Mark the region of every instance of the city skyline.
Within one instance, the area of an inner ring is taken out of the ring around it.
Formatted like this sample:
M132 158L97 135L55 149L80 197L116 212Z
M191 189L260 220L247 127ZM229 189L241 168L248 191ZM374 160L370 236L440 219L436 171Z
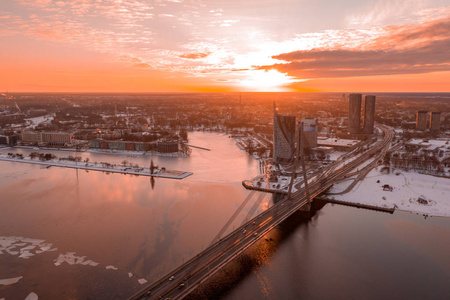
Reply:
M338 4L331 1L297 2L288 0L278 1L252 1L244 3L233 1L168 0L152 1L108 1L80 0L63 1L41 0L37 1L18 0L0 3L0 33L2 40L3 71L0 78L2 91L19 92L276 92L284 91L298 92L350 92L356 90L370 92L447 92L450 78L449 56L450 2L437 0L423 1L363 1L347 0Z

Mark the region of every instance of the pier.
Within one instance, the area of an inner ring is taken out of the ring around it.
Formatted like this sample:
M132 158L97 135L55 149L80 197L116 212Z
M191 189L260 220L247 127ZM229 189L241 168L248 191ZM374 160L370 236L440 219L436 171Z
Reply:
M206 148L192 145L186 144L186 146L193 148L199 149L207 151L211 151L211 149Z
M69 161L64 162L64 163L52 161L38 161L27 159L21 159L4 157L0 157L0 161L5 161L23 163L34 164L46 166L47 169L53 166L58 167L78 169L115 173L116 173L145 176L166 178L173 179L183 179L193 174L194 173L189 172L179 171L174 170L158 169L155 172L151 173L149 168L139 167L139 168L120 166L107 167L105 166L98 166L94 163L90 162L77 162L77 163Z

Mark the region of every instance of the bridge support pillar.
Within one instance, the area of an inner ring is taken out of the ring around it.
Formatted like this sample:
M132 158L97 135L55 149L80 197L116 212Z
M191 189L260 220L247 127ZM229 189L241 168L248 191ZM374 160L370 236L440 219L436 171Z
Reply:
M298 210L303 211L309 212L311 209L311 203L306 203L306 204L302 206L302 207Z

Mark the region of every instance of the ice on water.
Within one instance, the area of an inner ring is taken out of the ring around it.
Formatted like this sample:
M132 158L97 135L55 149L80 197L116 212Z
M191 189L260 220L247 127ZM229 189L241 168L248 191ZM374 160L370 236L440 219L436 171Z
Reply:
M46 243L45 240L39 239L34 239L15 236L0 236L0 255L5 254L13 255L23 259L28 259L31 257L47 252L58 251L51 243ZM55 266L59 266L65 263L72 265L80 265L96 267L99 263L88 259L84 256L79 256L74 252L68 252L64 254L60 253L58 257L53 261ZM16 283L24 277L22 276L13 278L3 279L0 280L0 285L7 285ZM34 299L38 299L38 296L34 293L30 293L26 299L30 300ZM118 270L118 268L112 265L107 265L106 270ZM146 279L142 278L137 280L140 284L144 284L148 282ZM135 275L131 272L127 272L129 279Z
M0 285L8 285L17 283L19 280L23 278L23 276L19 276L19 277L4 279L0 279Z
M13 236L8 237L6 236L0 236L0 255L7 253L11 255L18 255L19 258L27 259L32 256L48 251L56 251L58 248L51 249L52 245L53 244L45 243L45 240L39 239L35 239Z

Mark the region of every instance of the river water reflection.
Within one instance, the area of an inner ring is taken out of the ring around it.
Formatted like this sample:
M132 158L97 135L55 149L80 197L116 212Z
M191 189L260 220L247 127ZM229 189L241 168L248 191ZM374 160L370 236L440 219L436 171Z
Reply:
M247 276L235 284L234 288L228 291L224 299L386 299L448 299L450 279L450 222L449 218L428 218L404 212L397 212L390 214L336 205L327 204L319 210L309 219L299 214L293 216L271 233L276 243L281 235L281 240L271 252L269 257L247 272ZM257 256L262 251L257 248L264 248L268 242L264 241L254 249Z
M237 147L233 140L223 135L197 132L190 134L190 144L212 149L209 151L194 149L190 158L110 155L95 153L80 153L84 157L89 157L90 161L119 163L125 160L142 165L150 164L150 158L158 165L171 169L194 172L193 176L183 180L156 178L153 183L149 177L86 171L52 167L48 169L42 166L7 162L0 162L1 169L0 174L0 236L9 237L16 236L44 240L59 249L55 252L46 252L24 259L6 252L0 255L0 279L23 276L19 283L0 289L0 297L4 293L7 300L13 295L25 298L31 292L35 292L44 299L61 295L83 299L89 296L93 299L125 298L143 287L136 281L142 277L149 281L155 280L195 255L210 243L249 192L242 187L241 180L257 175L258 163ZM64 263L56 267L53 260L69 251L100 264L96 267L79 264L71 265ZM270 195L266 195L256 213L270 205ZM238 226L246 216L245 210L232 226ZM51 151L58 156L68 156L74 153ZM18 148L17 152L28 153L33 151ZM115 266L118 270L106 269L108 265ZM134 274L130 279L128 273Z
M258 164L244 152L238 149L233 140L223 135L198 132L189 134L190 144L210 148L210 151L194 149L190 158L168 158L136 155L132 157L94 153L81 153L92 161L121 162L125 159L141 165L149 164L150 157L158 165L171 169L194 172L192 176L182 180L156 178L153 186L149 177L102 173L6 162L0 162L0 236L39 239L51 244L58 250L36 253L27 259L2 251L0 255L0 279L24 276L18 283L0 287L0 299L23 299L32 291L42 299L124 299L142 288L137 279L155 280L194 256L209 244L249 193L241 186L241 180L257 175ZM265 239L255 246L255 254L261 249L268 249L259 266L248 269L232 290L221 296L227 299L260 298L274 299L385 298L445 299L450 281L450 221L439 217L425 220L419 216L397 212L393 215L340 206L326 205L315 212L311 219L301 214L296 214L272 232L274 246L269 247ZM59 255L69 254L98 263L98 266L62 263L59 267L54 264ZM231 226L239 226L253 207L250 203ZM272 205L271 195L266 195L255 214ZM56 153L65 157L72 153Z

